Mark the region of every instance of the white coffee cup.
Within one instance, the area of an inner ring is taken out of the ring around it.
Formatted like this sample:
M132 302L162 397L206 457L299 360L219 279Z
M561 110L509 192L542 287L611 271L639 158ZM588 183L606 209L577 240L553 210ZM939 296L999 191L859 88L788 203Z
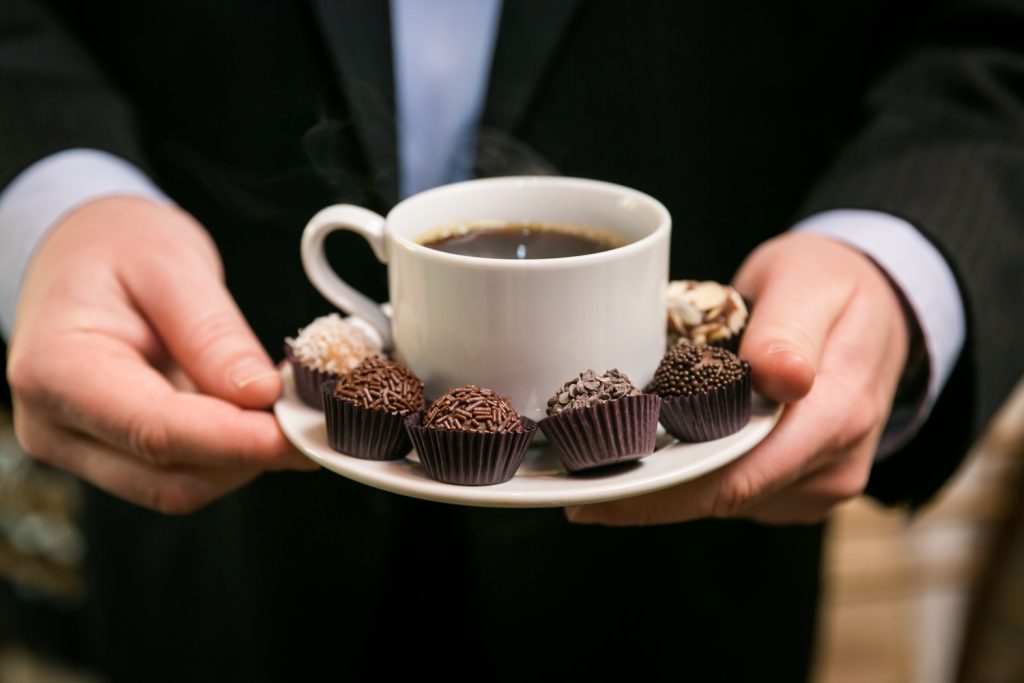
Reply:
M458 385L477 384L508 396L517 410L536 421L544 417L547 401L564 382L589 368L599 372L618 367L641 388L650 381L665 349L668 267L671 218L666 208L654 198L630 188L594 180L550 176L476 179L428 190L403 200L384 217L358 206L340 204L323 208L306 224L300 251L307 277L332 304L374 326L395 356L423 380L429 400ZM495 221L515 223L556 223L603 228L625 237L627 245L581 256L520 260L475 257L449 253L418 244L417 239L440 226ZM327 235L336 230L351 230L365 237L377 258L388 266L390 307L382 307L344 282L327 263L322 246Z

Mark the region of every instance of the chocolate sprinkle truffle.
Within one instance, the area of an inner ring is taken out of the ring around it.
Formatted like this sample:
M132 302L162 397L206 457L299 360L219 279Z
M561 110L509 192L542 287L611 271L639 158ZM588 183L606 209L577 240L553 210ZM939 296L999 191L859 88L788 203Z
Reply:
M590 369L565 383L548 402L547 417L538 424L567 472L576 472L639 459L653 452L655 447L661 399L657 396L642 393L624 373L614 368L600 375Z
M332 448L347 455L370 460L389 460L403 457L412 447L404 426L404 417L423 409L424 403L423 384L410 370L400 363L380 357L372 357L364 361L336 381L325 382L322 389L327 428L328 441Z
M727 349L697 345L687 340L682 340L667 351L646 391L662 397L660 421L669 433L684 441L704 441L723 437L740 429L749 421L751 400L750 365Z
M423 423L425 427L440 429L474 432L491 432L498 433L522 431L521 418L506 398L489 389L469 385L449 391L433 402Z
M335 386L334 393L337 397L365 409L382 411L394 415L405 415L414 411L422 410L424 406L423 384L409 369L397 362L379 357L375 357L366 360L342 377Z
M426 413L412 413L405 418L406 429L428 477L441 482L462 485L486 485L497 484L511 479L521 464L536 429L536 423L517 413L507 398L489 389L468 385L450 390L433 402Z

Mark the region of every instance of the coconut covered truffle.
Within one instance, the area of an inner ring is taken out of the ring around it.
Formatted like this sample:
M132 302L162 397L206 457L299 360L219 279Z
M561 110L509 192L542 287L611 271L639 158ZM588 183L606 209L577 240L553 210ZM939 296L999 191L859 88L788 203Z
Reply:
M601 375L590 369L564 383L548 402L547 417L538 424L567 472L577 472L639 459L653 452L655 446L659 416L660 397L645 395L630 380L628 376L615 368Z
M370 460L388 460L401 458L412 449L404 424L404 418L409 414L422 410L424 403L423 384L408 368L398 362L379 357L372 357L364 361L337 380L329 380L321 386L326 421L328 441L332 448L347 455Z
M734 352L738 350L740 337L747 323L748 311L744 298L732 287L712 281L679 280L670 282L667 293L667 327L669 345L673 345L681 339L687 339L695 343L724 346Z
M297 336L286 338L284 346L285 355L292 369L297 392L302 401L315 408L322 408L321 385L326 381L336 379L356 366L367 358L381 353L382 349L368 334L336 313L314 319L312 323L300 329Z
M314 319L312 323L300 329L296 337L285 339L296 360L305 366L320 371L340 375L350 370L370 356L381 353L382 349L360 328L346 321L337 312Z
M536 424L516 411L508 399L492 390L471 384L450 390L434 401L426 413L413 413L405 418L406 429L428 477L445 483L476 486L497 484L511 479L522 463L536 429Z
M682 340L666 352L646 391L662 398L660 420L670 434L684 441L705 441L722 437L739 430L749 421L751 400L750 365L727 349L707 346L699 346L687 340Z

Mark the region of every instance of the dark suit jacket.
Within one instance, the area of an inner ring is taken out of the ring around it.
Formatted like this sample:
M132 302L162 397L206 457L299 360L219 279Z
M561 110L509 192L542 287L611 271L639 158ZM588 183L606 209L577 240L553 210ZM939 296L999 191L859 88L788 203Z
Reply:
M910 445L875 468L869 490L882 501L921 504L942 484L1021 371L1021 324L1010 313L1022 288L1024 194L1023 12L1017 2L719 3L506 0L481 133L480 174L550 170L635 186L663 200L674 216L672 276L726 280L753 246L815 210L848 207L886 210L917 225L953 263L971 319L968 346L929 424ZM820 527L776 528L716 520L649 529L573 528L554 510L482 510L424 503L371 490L328 473L268 475L194 516L166 520L89 489L85 513L90 600L82 620L86 656L116 680L303 680L319 671L357 678L409 675L482 678L653 671L663 664L686 680L802 680L809 664L817 594ZM330 308L305 281L298 258L298 233L316 208L345 200L384 210L395 201L396 153L387 3L378 2L61 2L45 12L21 0L7 0L0 20L0 187L33 160L65 147L100 147L134 160L213 232L224 256L229 285L266 347L278 355L283 338ZM385 298L385 273L358 237L332 237L331 259L356 287Z

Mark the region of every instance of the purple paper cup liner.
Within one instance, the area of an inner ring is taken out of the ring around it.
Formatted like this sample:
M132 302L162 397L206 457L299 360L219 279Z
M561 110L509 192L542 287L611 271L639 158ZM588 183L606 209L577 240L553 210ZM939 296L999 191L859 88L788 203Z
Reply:
M645 394L616 399L589 407L566 410L544 418L537 424L567 471L574 472L640 459L654 451L659 419L661 399L656 395Z
M323 410L322 396L320 389L323 383L328 381L337 380L339 376L335 373L317 370L304 365L296 358L289 344L285 343L284 348L286 359L292 367L296 390L303 403L319 410Z
M328 442L331 448L344 454L367 460L393 460L402 458L410 452L412 446L404 426L406 415L394 414L365 408L342 399L332 393L337 380L330 380L322 384L322 397L326 422Z
M660 408L660 421L668 433L683 442L702 442L721 438L740 430L749 422L751 414L751 374L750 365L744 361L742 377L734 383L702 393L688 396L662 397Z
M471 486L493 485L507 481L513 477L522 463L537 428L536 423L526 417L521 418L524 431L503 433L481 433L425 427L421 424L423 413L414 413L405 417L405 427L427 475L431 479L446 483Z

